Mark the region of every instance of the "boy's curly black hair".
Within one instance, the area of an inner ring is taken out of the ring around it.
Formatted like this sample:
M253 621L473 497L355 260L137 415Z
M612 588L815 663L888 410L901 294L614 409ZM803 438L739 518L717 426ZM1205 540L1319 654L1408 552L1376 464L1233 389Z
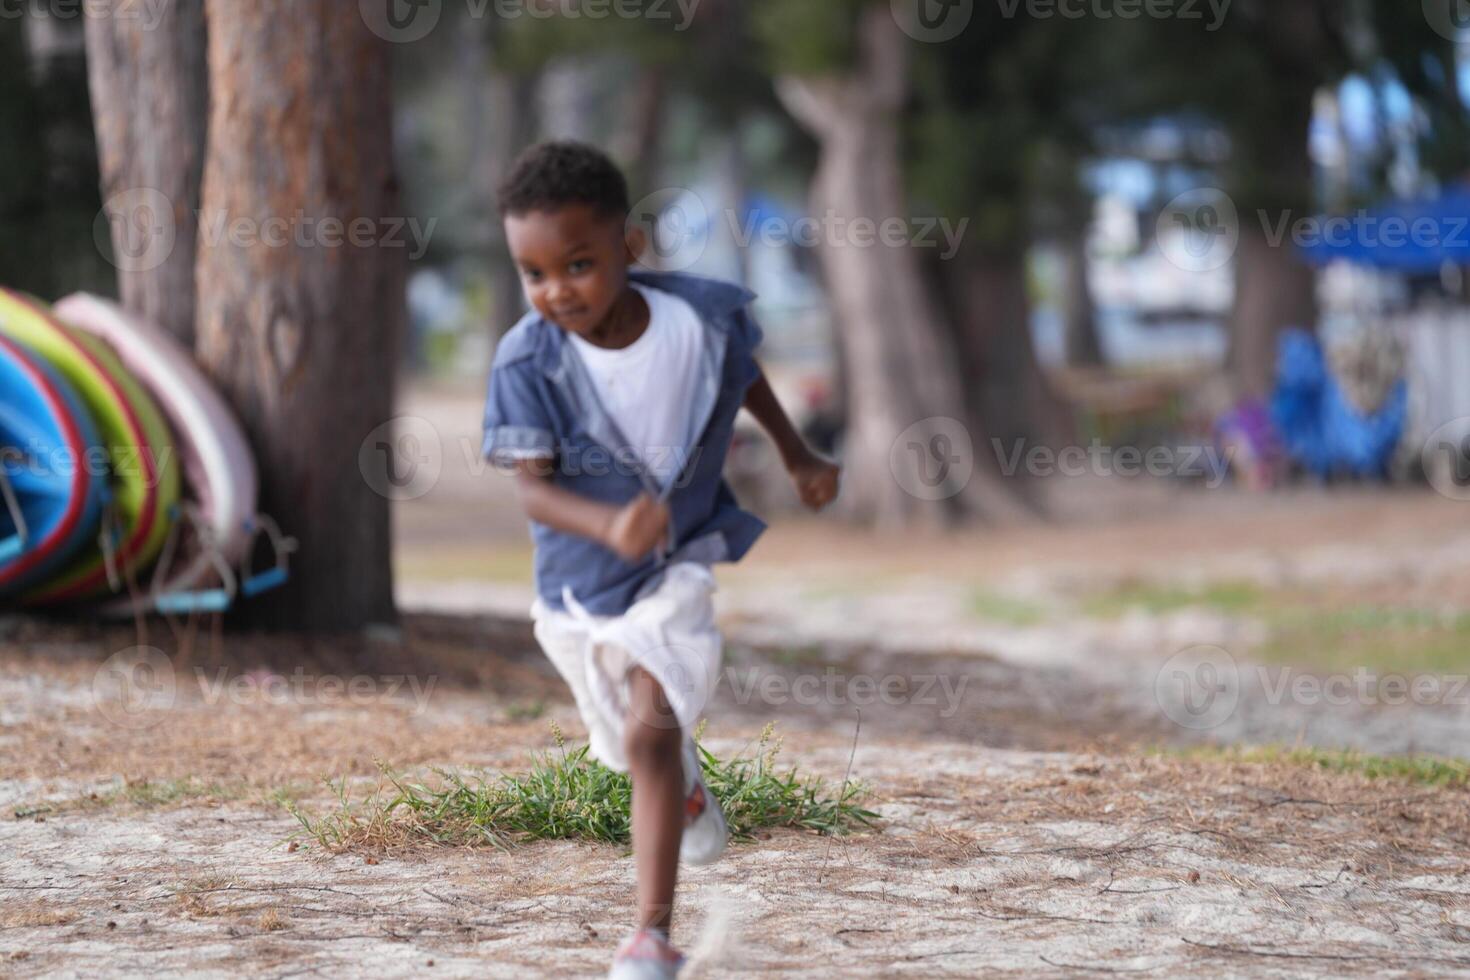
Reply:
M566 204L584 204L592 206L598 214L622 221L629 211L628 191L624 176L608 156L596 147L578 141L558 140L537 143L524 150L515 160L508 174L497 189L499 216L520 215L536 210L554 210Z

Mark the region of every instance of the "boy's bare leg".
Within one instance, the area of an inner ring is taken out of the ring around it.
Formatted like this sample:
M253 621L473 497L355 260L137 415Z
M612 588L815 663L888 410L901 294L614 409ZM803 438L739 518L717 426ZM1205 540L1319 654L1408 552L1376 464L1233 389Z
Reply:
M669 932L684 819L684 785L682 754L683 733L656 677L640 667L633 667L628 678L630 708L625 727L625 748L632 785L632 832L638 884L639 928L656 927Z

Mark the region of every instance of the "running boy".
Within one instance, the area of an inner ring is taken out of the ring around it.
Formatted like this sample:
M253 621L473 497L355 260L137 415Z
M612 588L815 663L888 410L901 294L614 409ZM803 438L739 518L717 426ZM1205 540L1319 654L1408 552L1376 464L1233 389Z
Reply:
M820 510L837 496L839 469L807 447L780 406L753 355L763 335L746 308L754 295L737 285L690 275L630 269L646 245L641 230L628 227L629 198L623 176L603 153L582 143L547 141L523 152L498 191L506 239L532 310L500 340L489 376L483 454L514 469L535 544L536 600L531 610L537 640L570 687L589 732L591 754L633 781L632 827L638 886L639 928L617 950L610 977L673 978L684 960L668 941L678 862L708 864L723 852L728 832L719 804L703 785L691 733L718 680L722 643L713 618L711 562L739 560L765 528L763 521L740 509L721 475L738 410L745 406L773 439L805 505Z

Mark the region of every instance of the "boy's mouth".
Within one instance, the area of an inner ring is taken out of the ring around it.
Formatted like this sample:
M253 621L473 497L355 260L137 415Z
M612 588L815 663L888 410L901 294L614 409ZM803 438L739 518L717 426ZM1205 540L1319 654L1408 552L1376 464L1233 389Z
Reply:
M559 321L575 320L580 318L585 315L587 311L585 307L580 307L561 310L552 310L553 317Z

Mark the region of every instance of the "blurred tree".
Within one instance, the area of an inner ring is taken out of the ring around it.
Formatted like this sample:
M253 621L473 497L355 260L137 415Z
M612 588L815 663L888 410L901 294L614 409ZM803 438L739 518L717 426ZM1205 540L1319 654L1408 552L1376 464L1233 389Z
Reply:
M1317 213L1323 202L1316 193L1308 137L1317 93L1354 71L1381 81L1385 73L1407 86L1428 124L1418 132L1426 150L1425 161L1443 177L1462 174L1470 157L1470 122L1460 90L1453 43L1436 32L1426 12L1434 4L1456 0L1427 0L1426 4L1382 0L1235 0L1217 31L1204 33L1178 20L1154 19L1122 42L1135 67L1132 108L1163 113L1197 110L1223 124L1232 144L1221 178L1239 214L1240 238L1235 260L1236 298L1231 321L1230 370L1237 389L1244 394L1264 394L1273 378L1277 332L1285 326L1316 326L1315 274L1300 261L1289 239L1273 243L1271 237L1284 218L1293 221ZM1370 192L1377 195L1388 189L1382 182Z
M101 192L104 200L144 188L159 192L171 205L175 242L171 251L157 267L132 269L127 261L119 262L118 282L123 306L165 329L191 349L194 345L196 226L203 163L208 103L203 0L170 0L149 17L85 16L87 57L93 115L101 166ZM134 230L128 223L136 218L154 220L130 209L112 216L114 255L125 256Z
M999 478L981 420L973 412L965 390L979 379L965 370L964 354L925 278L917 248L846 242L834 222L819 248L830 297L841 333L847 398L845 509L853 517L885 527L925 521L948 522L967 512L1015 517L1025 512L1019 498ZM822 151L810 193L810 213L826 221L881 223L910 217L901 140L901 114L911 94L911 47L887 4L845 0L823 5L774 4L763 8L765 33L778 66L777 91L786 107L818 140ZM974 471L966 484L944 459L955 448L951 421L958 422L970 436ZM972 286L981 303L1007 303L1015 297L997 296L994 282ZM926 500L931 494L942 501L938 506Z
M335 0L207 0L211 115L203 187L203 218L198 271L198 351L203 364L237 409L259 456L264 506L300 544L291 587L267 595L241 609L251 625L310 630L349 629L394 619L388 493L398 455L364 443L392 415L395 369L404 295L404 249L383 243L399 201L393 159L388 45L367 30L356 5ZM366 223L370 236L343 232ZM243 221L249 237L229 231ZM342 222L335 236L324 223Z
M96 151L88 103L86 69L79 21L31 13L21 16L0 16L0 283L49 299L76 289L110 290L113 273L92 237L99 206Z

